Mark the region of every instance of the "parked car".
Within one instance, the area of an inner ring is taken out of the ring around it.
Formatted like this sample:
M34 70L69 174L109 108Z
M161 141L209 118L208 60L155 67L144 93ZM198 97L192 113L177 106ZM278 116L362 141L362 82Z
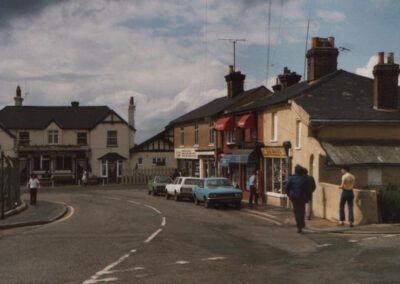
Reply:
M167 200L169 197L173 196L176 201L177 201L183 198L188 198L192 199L193 197L193 193L192 189L197 183L199 179L195 177L177 177L173 183L166 186L166 192L165 196Z
M167 184L172 183L172 181L170 177L166 176L156 176L150 180L149 181L147 185L148 185L148 192L149 196L151 194L154 196L159 194L160 193L165 193L165 188Z
M209 178L200 179L197 184L193 189L193 198L196 205L200 205L200 202L204 202L204 207L208 208L213 204L221 203L228 204L233 204L236 208L240 210L241 206L242 195L242 191L240 189L233 187L229 180L226 178L222 178L215 177Z

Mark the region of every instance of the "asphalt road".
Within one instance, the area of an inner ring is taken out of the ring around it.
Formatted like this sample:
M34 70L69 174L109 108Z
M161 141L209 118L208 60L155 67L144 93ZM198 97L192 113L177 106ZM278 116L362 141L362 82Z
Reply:
M266 220L229 208L206 209L190 202L167 200L162 196L150 197L144 189L101 187L91 188L60 188L43 190L38 194L41 199L65 202L73 208L72 214L53 224L7 231L0 234L0 283L194 283L400 283L400 235L369 236L365 235L337 235L325 233L309 233L297 234L295 227L280 227Z

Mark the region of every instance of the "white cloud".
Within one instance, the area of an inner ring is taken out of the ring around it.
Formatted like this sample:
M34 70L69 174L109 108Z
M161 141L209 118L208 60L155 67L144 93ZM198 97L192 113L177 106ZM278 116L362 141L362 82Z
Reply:
M342 22L346 20L346 14L342 12L336 11L326 11L320 10L318 11L317 12L317 16L319 17L326 22L331 23L335 23Z
M364 67L361 67L357 68L355 73L363 76L373 78L373 76L372 72L373 68L378 62L378 57L379 56L375 55L371 57L370 57L367 63Z

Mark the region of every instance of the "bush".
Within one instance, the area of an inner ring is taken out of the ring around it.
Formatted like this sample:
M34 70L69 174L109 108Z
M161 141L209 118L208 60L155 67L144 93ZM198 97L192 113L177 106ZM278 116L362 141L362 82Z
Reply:
M377 190L378 194L377 198L378 200L378 206L381 222L386 223L396 223L400 222L400 188L392 185L387 185L389 186L382 187Z

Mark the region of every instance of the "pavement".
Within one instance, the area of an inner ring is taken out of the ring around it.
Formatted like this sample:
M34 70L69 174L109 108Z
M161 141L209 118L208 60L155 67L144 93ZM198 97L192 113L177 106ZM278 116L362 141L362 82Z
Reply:
M28 201L24 201L21 205L11 211L7 212L5 220L0 220L0 230L26 226L40 225L53 222L61 218L68 212L68 208L66 204L42 200L38 200L36 205L27 205ZM400 224L380 224L358 225L351 227L347 225L342 226L338 226L339 223L316 217L312 217L311 220L306 220L306 227L303 231L314 232L339 233L346 234L400 234ZM279 226L295 226L295 220L293 214L292 209L267 205L255 205L251 206L247 203L243 202L242 208L242 212L260 217L274 223Z
M54 202L42 200L38 200L36 205L27 205L28 201L23 201L20 206L6 213L6 218L0 221L0 230L26 226L30 226L39 225L50 223L55 221L61 218L68 212L68 208L65 204L61 203Z

